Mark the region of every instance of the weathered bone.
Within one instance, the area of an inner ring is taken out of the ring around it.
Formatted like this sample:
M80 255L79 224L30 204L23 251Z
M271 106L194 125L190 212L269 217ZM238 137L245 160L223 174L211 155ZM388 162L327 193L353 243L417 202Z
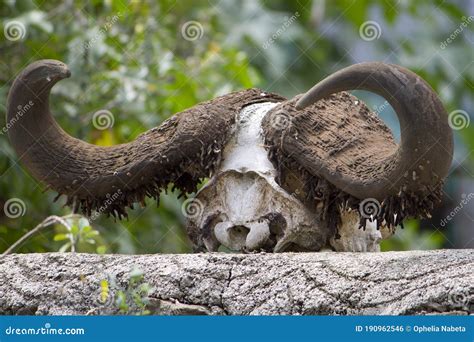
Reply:
M329 231L324 223L320 219L320 209L311 211L293 195L289 194L276 183L277 172L272 164L264 147L261 129L261 122L266 113L276 105L275 103L260 103L245 107L239 114L236 131L224 150L222 164L216 174L198 193L196 199L203 205L200 215L190 217L190 225L196 227L202 232L209 230L208 238L204 243L209 250L217 250L220 244L232 250L249 251L262 249L277 252L302 250L307 251L318 251L325 247L329 247L328 242L333 249L340 251L378 251L382 235L373 224L365 230L359 229L359 217L355 211L344 214L339 239L329 236ZM275 225L276 231L272 231L272 222L278 217L279 221Z

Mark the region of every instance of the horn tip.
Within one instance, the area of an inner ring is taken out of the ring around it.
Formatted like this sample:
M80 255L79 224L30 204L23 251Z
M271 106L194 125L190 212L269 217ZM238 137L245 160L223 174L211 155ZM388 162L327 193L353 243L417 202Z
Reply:
M304 109L308 104L305 103L305 101L303 101L304 96L298 100L295 105L295 108L298 110Z

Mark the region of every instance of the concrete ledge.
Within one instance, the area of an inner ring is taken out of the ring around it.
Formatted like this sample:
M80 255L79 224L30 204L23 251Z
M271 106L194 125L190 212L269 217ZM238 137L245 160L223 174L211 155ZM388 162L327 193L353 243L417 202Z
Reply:
M0 259L0 313L9 315L132 314L147 311L152 314L275 315L355 315L472 314L474 310L474 250L438 250L426 251L372 253L331 253L235 254L129 255L107 255L59 253L41 254L13 254ZM116 299L121 296L126 299L126 309L121 311ZM143 279L134 278L130 273L137 268L143 272Z

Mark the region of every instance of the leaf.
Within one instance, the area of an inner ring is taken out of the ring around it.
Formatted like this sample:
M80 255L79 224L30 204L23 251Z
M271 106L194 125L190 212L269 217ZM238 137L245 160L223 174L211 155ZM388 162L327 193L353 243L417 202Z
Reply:
M69 234L59 233L60 234L56 234L53 238L54 241L59 241L68 240L69 238Z
M77 236L79 232L79 227L75 224L74 223L71 227L71 233L73 236Z
M116 304L121 312L124 313L128 312L129 308L129 307L126 302L126 296L124 292L120 290L120 291L117 292Z
M84 236L95 235L93 234L94 232L98 234L99 233L90 226L83 226L81 230L81 234Z
M102 245L100 247L99 245L96 249L96 251L97 253L102 255L106 253L107 249L106 246Z
M105 279L101 280L100 283L101 290L100 297L100 301L105 304L109 295L109 285L107 280Z

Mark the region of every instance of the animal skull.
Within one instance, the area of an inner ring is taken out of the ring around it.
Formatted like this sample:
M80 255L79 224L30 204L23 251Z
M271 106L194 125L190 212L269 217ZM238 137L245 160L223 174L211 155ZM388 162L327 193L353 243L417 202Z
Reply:
M109 147L94 146L70 136L60 128L50 113L49 96L51 88L59 81L71 75L65 63L53 60L43 60L31 64L18 75L10 90L7 101L8 133L12 144L22 162L34 176L62 195L67 195L67 204L87 215L96 210L121 218L127 215L125 209L149 196L159 200L160 193L171 183L184 194L196 193L202 179L212 177L193 200L202 210L189 214L188 233L196 250L217 250L222 245L233 250L304 251L318 251L327 247L337 251L376 251L382 238L387 238L405 217L427 217L440 200L442 184L451 164L453 148L452 132L448 123L448 116L438 97L428 84L411 71L395 65L374 62L357 64L338 71L317 84L306 93L289 100L277 95L253 89L232 93L201 103L170 118L161 125L146 132L130 143ZM401 131L401 143L396 145L389 129L362 102L344 91L354 89L369 90L386 98L398 115ZM18 108L30 103L27 113L18 113Z
M344 213L340 239L335 239L320 220L320 213L311 211L295 196L288 193L276 183L277 171L269 159L263 142L261 122L269 110L275 107L276 103L259 103L245 107L238 115L236 131L224 150L222 163L214 176L197 194L195 200L200 210L189 216L189 225L196 227L203 232L207 230L205 245L209 251L216 251L221 244L231 250L242 251L267 250L275 252L294 251L318 251L325 247L330 247L338 251L378 251L382 236L380 230L376 230L376 224L370 223L366 230L359 229L359 221L357 212ZM331 238L329 246L325 243Z

